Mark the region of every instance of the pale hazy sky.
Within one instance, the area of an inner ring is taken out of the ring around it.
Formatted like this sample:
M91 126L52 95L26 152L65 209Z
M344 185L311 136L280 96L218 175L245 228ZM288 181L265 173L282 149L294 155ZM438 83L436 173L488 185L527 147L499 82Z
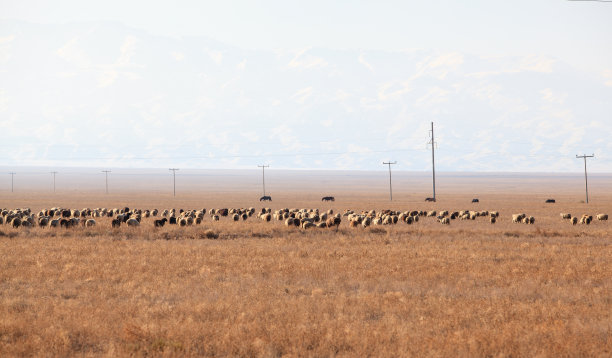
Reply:
M296 49L313 46L338 49L397 50L417 48L467 52L478 55L521 55L537 53L559 58L574 65L589 69L605 70L610 68L612 63L612 3L554 0L516 0L508 1L474 0L390 1L320 0L298 1L294 0L244 1L184 1L116 0L94 1L68 0L30 0L10 1L2 0L0 17L48 24L96 21L116 21L163 36L205 36L243 48L266 49Z
M277 168L381 169L381 160L397 160L402 170L427 170L430 164L425 145L431 120L437 123L440 169L450 171L581 171L575 154L596 152L593 171L612 172L612 3L552 0L532 1L208 1L0 1L0 85L1 165L14 165L230 168L248 168L265 161Z

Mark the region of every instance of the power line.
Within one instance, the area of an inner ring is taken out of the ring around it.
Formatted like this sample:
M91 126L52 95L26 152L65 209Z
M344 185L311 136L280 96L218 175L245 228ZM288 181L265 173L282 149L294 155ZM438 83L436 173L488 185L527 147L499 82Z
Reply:
M262 174L263 192L263 196L266 196L265 183L265 168L270 167L269 165L259 165L257 166L262 168Z
M180 169L177 168L171 168L168 170L173 171L173 196L176 196L176 171Z
M390 162L383 162L383 165L388 165L389 169L389 181L390 197L390 201L392 201L392 184L391 169L391 165L394 165L398 163L396 161L392 162L388 161Z
M582 158L584 159L585 177L585 187L586 197L586 201L587 205L589 203L588 194L588 188L587 169L587 158L594 158L594 154L593 154L589 156L587 155L581 155L583 156L576 155L576 158Z

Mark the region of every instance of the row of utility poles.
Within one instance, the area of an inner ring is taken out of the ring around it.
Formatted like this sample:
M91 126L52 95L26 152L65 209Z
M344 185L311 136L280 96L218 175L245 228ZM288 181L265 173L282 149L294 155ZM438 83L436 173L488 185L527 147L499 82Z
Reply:
M434 123L431 121L431 130L429 131L431 139L427 144L431 146L432 154L432 165L433 201L436 202L436 188L435 165L435 148L437 147L437 143L434 138ZM594 154L590 155L585 154L580 156L576 155L576 159L584 159L585 181L586 203L589 203L588 194L587 158L595 158ZM382 162L383 165L388 165L389 175L389 198L391 202L393 200L392 191L392 178L391 165L397 164L397 161ZM262 164L257 166L262 169L262 176L263 196L266 196L265 179L265 169L271 167L268 165ZM169 171L173 171L173 196L176 196L176 172L180 168L169 168ZM105 191L108 195L108 175L112 170L103 170L100 172L105 173ZM56 188L56 177L57 171L50 172L53 176L53 191L55 194ZM11 175L11 192L14 192L14 180L15 172L10 172L7 174Z

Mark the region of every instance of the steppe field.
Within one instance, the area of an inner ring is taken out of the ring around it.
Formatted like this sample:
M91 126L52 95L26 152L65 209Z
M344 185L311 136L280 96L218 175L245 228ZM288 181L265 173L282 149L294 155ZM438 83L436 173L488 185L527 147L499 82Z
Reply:
M337 229L287 227L280 221L265 222L254 216L237 223L226 217L214 223L208 214L201 225L153 227L153 218L143 218L140 227L111 228L111 218L97 218L95 228L16 228L0 224L0 356L227 356L392 357L396 356L475 357L610 357L612 353L612 222L595 220L589 225L572 225L558 214L612 214L612 175L594 175L589 178L590 204L584 203L584 176L576 175L514 174L439 174L436 203L423 202L431 193L431 178L425 173L393 172L393 203L388 200L388 172L352 172L266 171L266 186L274 201L260 204L261 171L177 171L177 196L172 197L172 178L166 171L114 171L109 177L109 194L104 193L104 174L82 171L57 175L57 193L52 192L49 175L17 173L14 194L4 177L0 194L0 209L31 208L35 213L47 207L75 208L205 209L218 208L309 208L342 213L346 210L499 210L499 222L491 224L487 216L471 220L454 220L444 226L433 217L421 217L417 223L350 228L346 216ZM537 219L533 225L511 223L511 214L523 212ZM334 195L336 202L320 202L325 195ZM556 198L557 204L544 204L546 198Z

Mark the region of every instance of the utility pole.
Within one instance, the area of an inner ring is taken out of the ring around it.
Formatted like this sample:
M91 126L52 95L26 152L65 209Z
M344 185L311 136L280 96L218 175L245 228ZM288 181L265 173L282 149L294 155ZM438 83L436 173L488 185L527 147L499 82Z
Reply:
M265 168L267 168L270 166L268 165L259 165L257 166L262 168L262 174L263 192L263 196L266 196L265 185Z
M383 162L383 165L388 165L389 169L389 178L390 196L390 201L392 201L392 189L391 172L391 165L394 165L398 163L395 161L393 162Z
M8 173L11 175L11 192L14 192L14 175L17 173L13 172Z
M576 155L576 158L582 158L584 159L585 179L585 187L586 197L586 201L587 205L589 203L588 194L588 188L587 169L587 158L594 158L594 154L590 155L581 155L583 156Z
M431 122L431 127L430 134L431 138L430 142L427 143L431 145L432 153L432 166L433 186L433 197L434 203L436 200L436 193L435 166L435 146L437 146L437 144L434 139L434 124L435 123Z
M180 169L177 168L171 168L168 170L173 171L173 184L174 182L173 189L173 196L176 196L176 171Z
M104 170L100 172L104 172L106 177L106 194L108 194L108 173L112 172L110 171L112 170Z
M49 172L53 175L53 191L55 194L56 190L56 174L59 172L55 171L51 171L53 172Z

